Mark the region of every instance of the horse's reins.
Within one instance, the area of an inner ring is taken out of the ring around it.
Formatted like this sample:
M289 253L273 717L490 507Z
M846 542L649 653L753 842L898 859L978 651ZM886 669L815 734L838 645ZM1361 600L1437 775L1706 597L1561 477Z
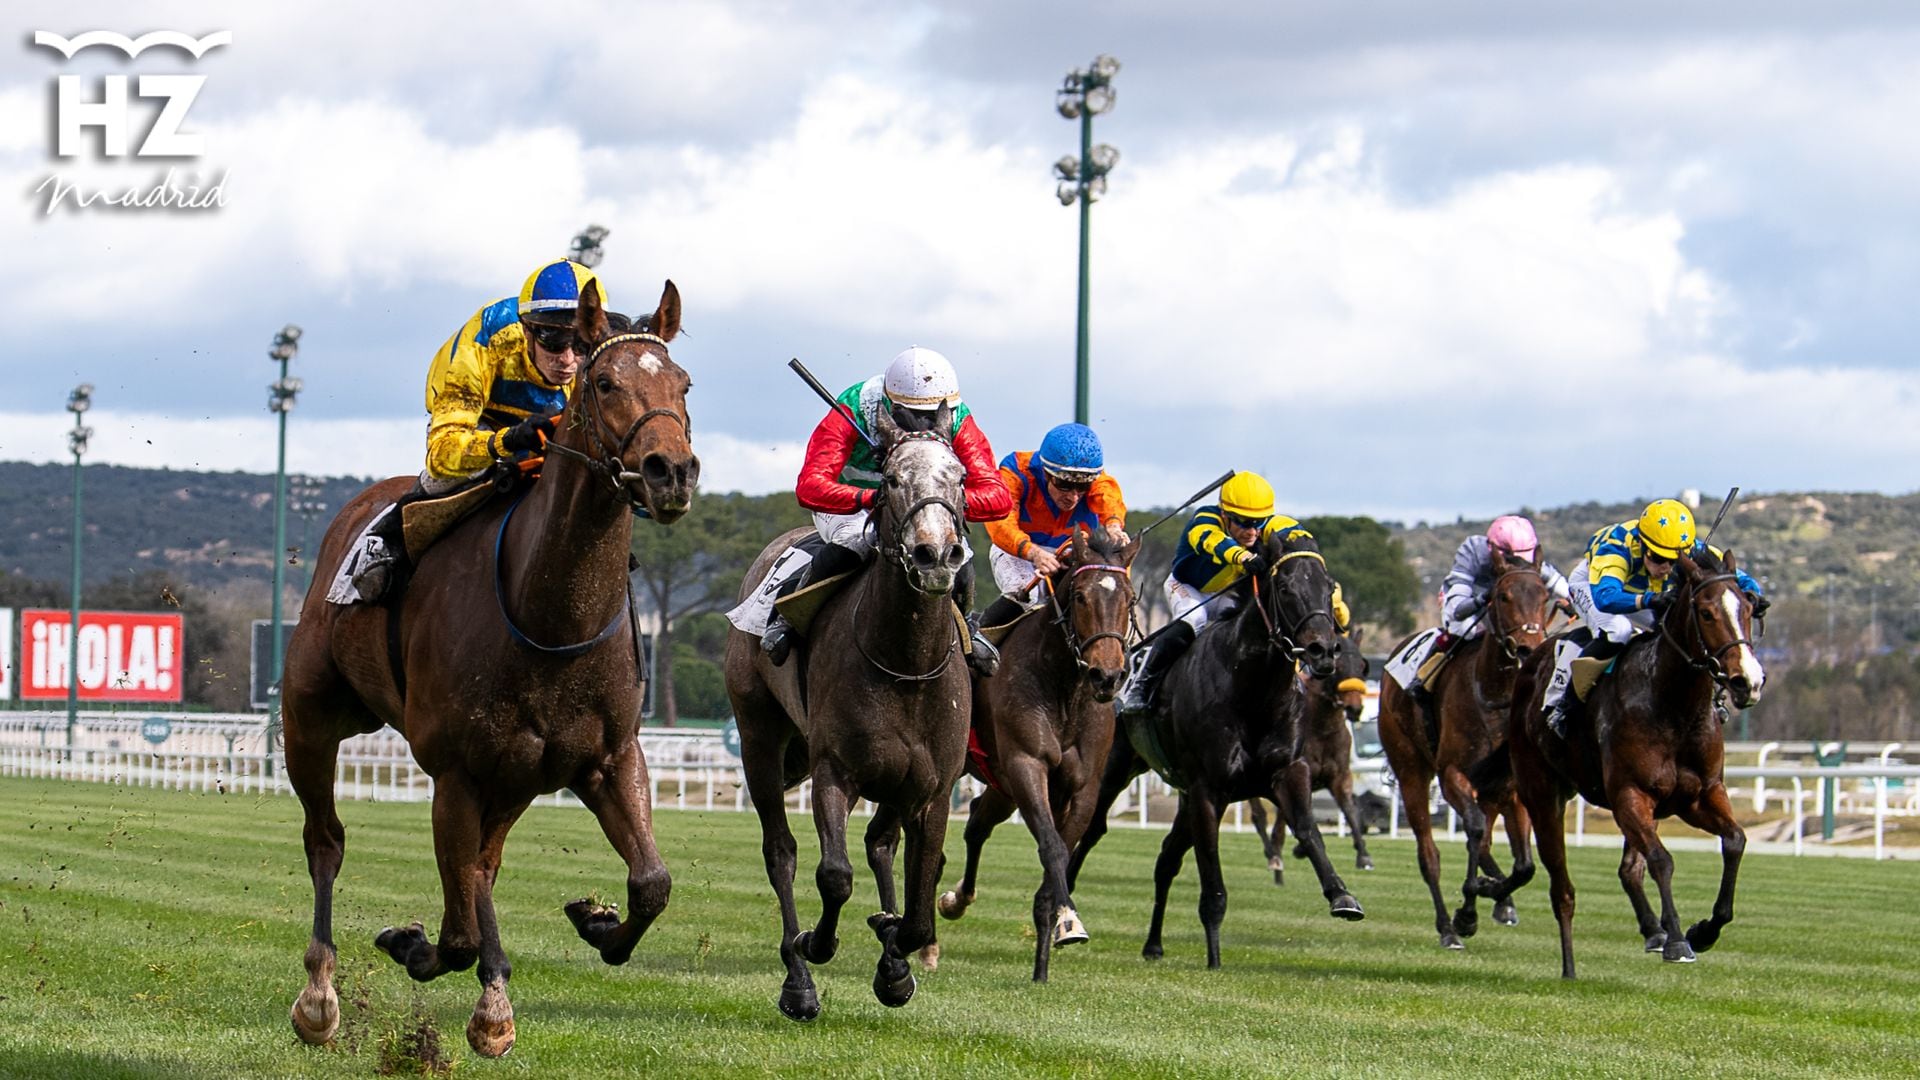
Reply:
M1730 677L1721 659L1727 652L1743 645L1752 648L1752 642L1744 636L1737 637L1720 648L1709 652L1700 626L1698 613L1692 609L1691 596L1707 585L1723 581L1738 581L1738 575L1730 573L1720 573L1699 580L1689 579L1676 591L1688 594L1687 619L1698 651L1705 659L1695 659L1695 650L1675 639L1668 627L1666 618L1659 619L1658 626L1662 641L1671 646L1693 670L1707 672L1715 684L1731 692ZM1675 606L1681 603L1681 596L1675 595Z
M894 534L888 543L881 546L882 558L899 566L905 573L909 568L910 560L905 541L907 525L920 510L934 506L944 509L952 516L957 530L965 532L964 518L951 501L939 496L926 496L912 503L904 513L898 516ZM869 587L864 583L854 602L852 614L852 639L859 654L878 670L897 681L916 682L932 681L942 675L952 658L959 631L956 625L952 631L953 636L939 663L929 671L917 674L897 672L880 662L865 648L860 639L861 620L858 615ZM933 441L946 445L951 453L951 440L935 431L901 433L891 445L906 441ZM881 487L869 514L877 514L885 501L886 489Z
M586 426L596 454L589 455L549 440L544 449L578 461L610 483L619 496L630 505L650 510L642 498L635 497L627 485L634 480L644 480L643 475L626 469L623 457L645 424L656 418L672 418L690 438L690 422L681 412L665 408L652 408L643 412L610 450L608 445L614 439L601 411L599 392L590 376L595 363L607 349L615 345L633 342L657 344L666 350L666 341L654 334L643 331L613 335L595 345L574 381L581 389L580 408L591 421Z
M1488 592L1484 613L1491 615L1491 627L1506 657L1517 664L1521 658L1513 645L1501 620L1495 594L1501 582L1514 575L1531 574L1541 579L1544 585L1544 576L1537 565L1530 563L1525 566L1507 570L1497 577ZM1544 634L1544 625L1537 623L1524 623L1514 629L1520 632L1532 631Z
M581 655L610 638L630 615L632 603L631 580L626 581L626 602L606 627L590 640L562 646L547 646L533 640L518 627L507 610L504 594L503 573L501 555L507 524L527 494L524 490L514 501L503 516L498 527L494 549L494 583L497 603L503 619L514 641L535 651L560 658L566 658ZM643 662L640 655L636 636L636 662Z
M1270 644L1297 658L1304 651L1295 642L1295 635L1315 618L1325 618L1337 635L1338 625L1330 610L1309 610L1298 620L1283 627L1284 613L1277 611L1270 615L1260 594L1259 581L1260 575L1249 575L1254 597L1254 605L1259 612L1267 630ZM1276 578L1283 563L1296 558L1311 558L1325 566L1324 556L1319 552L1308 550L1298 550L1281 555L1267 572L1268 578ZM1277 608L1280 589L1276 584L1273 591Z

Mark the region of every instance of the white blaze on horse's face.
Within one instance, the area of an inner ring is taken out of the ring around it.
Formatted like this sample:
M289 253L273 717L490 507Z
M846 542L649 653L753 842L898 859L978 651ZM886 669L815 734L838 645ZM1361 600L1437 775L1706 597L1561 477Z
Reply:
M937 439L916 438L899 442L888 454L887 475L899 481L899 488L888 493L889 502L903 510L928 499L938 500L919 507L903 525L898 541L907 560L910 581L923 592L949 592L961 561L950 556L964 547L955 513L964 513L964 489L965 469L949 444ZM915 551L932 558L915 559Z
M1765 673L1750 645L1742 642L1737 649L1737 673L1746 679L1751 689L1749 704L1759 703L1765 679ZM1729 625L1737 633L1741 627L1738 592L1730 588L1722 591L1721 604Z

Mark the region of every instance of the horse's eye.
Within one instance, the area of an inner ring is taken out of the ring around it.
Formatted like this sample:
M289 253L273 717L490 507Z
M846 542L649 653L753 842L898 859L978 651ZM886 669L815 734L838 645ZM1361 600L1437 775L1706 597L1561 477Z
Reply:
M602 376L596 380L596 389L602 393L610 393L614 388L612 380L608 377Z

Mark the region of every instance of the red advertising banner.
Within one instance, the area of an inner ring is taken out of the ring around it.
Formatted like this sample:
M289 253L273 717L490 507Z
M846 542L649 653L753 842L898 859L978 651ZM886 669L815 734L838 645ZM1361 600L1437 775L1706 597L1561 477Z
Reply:
M78 643L78 700L94 702L180 702L183 696L183 617L177 614L82 611ZM20 614L20 662L16 674L21 700L64 700L67 696L69 648L68 634L69 612L27 609Z

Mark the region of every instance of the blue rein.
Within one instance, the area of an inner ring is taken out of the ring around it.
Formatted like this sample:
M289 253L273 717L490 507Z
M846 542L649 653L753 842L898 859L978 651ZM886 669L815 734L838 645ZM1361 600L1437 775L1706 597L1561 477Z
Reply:
M562 658L568 658L580 655L609 639L621 626L629 615L630 603L625 603L609 624L591 640L563 646L546 646L533 640L517 627L508 612L505 604L501 565L501 555L507 525L526 494L524 490L513 502L503 516L498 529L494 551L494 581L496 597L501 615L514 641L539 653Z

